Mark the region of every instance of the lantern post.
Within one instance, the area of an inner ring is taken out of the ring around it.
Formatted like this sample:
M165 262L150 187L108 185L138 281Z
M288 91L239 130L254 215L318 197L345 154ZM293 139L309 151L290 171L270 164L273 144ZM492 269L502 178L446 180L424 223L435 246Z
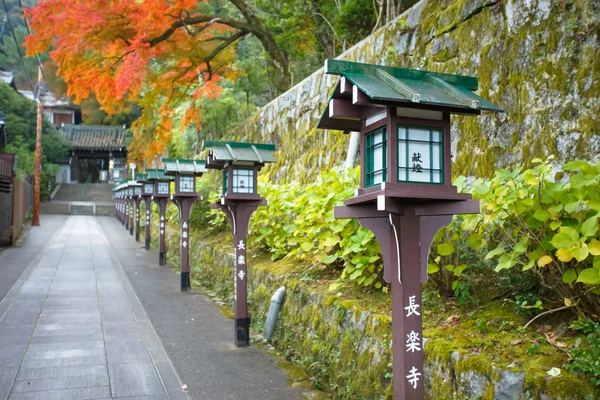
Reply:
M151 210L152 198L154 194L154 184L152 180L150 180L150 170L148 170L147 173L142 175L138 181L142 184L142 198L145 204L145 250L150 250L151 234Z
M165 224L165 216L167 204L170 198L170 182L174 180L174 178L170 176L165 176L163 169L156 169L152 170L149 170L149 178L154 184L154 194L152 198L158 206L159 218L159 265L164 266L167 264L166 259Z
M136 174L136 180L133 185L134 191L133 201L135 205L135 238L136 242L140 242L140 229L141 231L140 222L140 202L142 201L143 187L142 183L138 181L145 178L145 174Z
M181 226L180 249L180 263L181 285L181 291L186 291L191 290L189 256L189 221L191 209L196 202L201 199L196 190L196 178L201 177L206 170L205 165L205 161L180 159L166 159L161 160L165 163L165 175L170 176L175 176L175 193L170 197L178 207Z
M122 225L124 226L126 222L125 213L126 213L126 209L125 192L124 185L123 183L119 185L119 191L118 189L119 197L120 218L120 220Z
M134 198L135 194L135 181L128 181L127 191L128 197L128 209L129 207L128 216L128 223L130 235L134 236L134 222L135 202Z
M212 208L221 209L229 218L232 234L234 238L234 267L233 271L234 287L235 313L234 342L237 347L249 346L250 342L249 332L251 317L247 310L247 252L246 241L251 215L260 206L264 206L269 203L257 193L257 173L264 165L275 161L273 153L276 149L275 145L264 144L205 141L202 146L210 149L206 165L208 169L223 170L223 194L219 201L211 205Z
M129 183L127 182L123 184L123 191L125 222L125 228L128 232L130 228L130 204L129 187Z
M115 209L115 216L119 221L119 200L118 195L119 197L118 190L118 185L117 184L112 190L114 205Z
M327 59L325 66L326 73L340 75L340 80L319 123L319 128L360 132L361 164L361 181L355 197L345 201L343 206L335 208L335 218L357 218L362 226L372 231L381 246L384 266L384 281L391 283L392 319L393 396L397 400L424 400L424 381L421 286L427 279L428 254L431 243L438 230L450 223L454 215L480 213L480 204L468 194L458 193L451 181L451 149L450 114L480 115L481 111L502 112L499 108L472 92L477 90L478 82L474 77L444 74Z

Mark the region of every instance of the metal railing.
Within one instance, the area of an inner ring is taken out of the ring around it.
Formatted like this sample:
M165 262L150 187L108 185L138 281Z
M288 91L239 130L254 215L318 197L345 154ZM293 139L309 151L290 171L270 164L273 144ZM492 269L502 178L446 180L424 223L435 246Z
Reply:
M93 175L89 174L87 179L82 190L81 195L81 200L84 200L85 198L85 194L87 190L88 186L91 182L92 176Z

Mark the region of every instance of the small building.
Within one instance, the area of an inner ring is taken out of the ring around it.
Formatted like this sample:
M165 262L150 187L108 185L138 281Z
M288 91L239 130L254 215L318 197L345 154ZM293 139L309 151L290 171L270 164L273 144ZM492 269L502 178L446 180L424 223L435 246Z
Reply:
M127 152L125 138L125 126L93 126L64 124L62 128L62 134L71 144L70 156L67 164L63 165L57 175L57 182L71 183L111 183L118 182L126 177L126 164Z
M0 82L1 82L5 83L10 86L14 89L17 90L13 73L9 71L4 71L0 70Z
M79 107L71 102L69 98L66 96L59 97L47 90L46 85L42 83L39 98L43 106L43 114L46 119L56 127L60 128L65 124L81 124L81 111ZM34 93L29 90L19 90L19 93L26 97L30 100L37 103Z

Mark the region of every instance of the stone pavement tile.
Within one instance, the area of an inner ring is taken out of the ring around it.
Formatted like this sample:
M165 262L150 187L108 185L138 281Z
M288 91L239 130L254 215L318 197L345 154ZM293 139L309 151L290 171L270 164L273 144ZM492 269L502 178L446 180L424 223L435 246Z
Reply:
M101 324L93 325L82 323L78 324L60 324L42 325L38 325L34 333L34 337L43 336L62 336L67 335L90 334L96 334L102 332L102 328Z
M87 334L70 334L47 336L35 336L31 338L30 345L36 344L49 343L55 343L87 341L103 340L103 336L101 331L99 328L97 333Z
M136 322L135 318L133 314L130 309L118 308L102 308L102 319L103 323L118 323L135 324Z
M11 385L0 385L0 399L2 400L7 400L10 393Z
M0 387L5 386L11 386L17 374L18 370L16 367L9 368L5 367L0 367Z
M47 379L54 378L62 378L80 376L96 376L108 378L108 372L106 364L102 364L98 365L81 366L69 367L61 367L39 368L21 369L16 379L20 380Z
M145 343L140 337L140 340L129 340L115 339L106 341L106 355L109 363L135 363L152 362L151 358Z
M100 387L80 388L48 391L21 393L15 393L10 395L9 400L86 400L110 398L110 386L102 386Z
M36 268L34 269L33 269L29 277L29 279L34 280L51 280L54 278L55 272L55 268Z
M110 379L113 396L117 397L138 396L146 396L151 395L164 394L164 390L153 364L151 363L134 363L132 364L109 364L109 369Z
M97 282L97 287L100 293L106 290L113 290L122 291L122 289L121 282L117 280L109 280L105 281ZM115 275L116 277L116 272Z
M30 344L28 348L28 352L39 351L65 350L88 349L104 349L104 340L100 339L93 341L78 341L64 342L52 343Z
M39 311L42 307L44 303L44 298L40 298L36 297L30 298L25 297L23 298L18 298L11 304L9 309L10 311L15 310L23 311L30 310L37 310Z
M99 315L100 311L98 305L85 305L74 304L70 305L51 306L43 308L43 314L47 315L64 314L91 314L95 313Z
M39 315L39 311L21 312L14 312L9 309L0 322L0 326L6 327L8 326L10 327L27 326L32 328L35 324Z
M7 346L0 348L0 365L2 365L4 361L13 359L18 358L22 358L23 353L27 350L27 344L21 344L15 345Z
M98 300L96 296L87 296L79 298L75 296L69 296L68 298L62 297L56 297L50 296L45 300L44 306L49 306L72 305L79 305L84 304L86 305L97 304Z
M21 369L42 368L64 367L79 366L85 366L105 364L106 362L106 358L105 353L99 356L77 357L64 358L44 359L36 359L24 360Z
M22 380L15 382L12 389L12 393L27 392L35 392L70 389L77 388L83 388L105 386L109 385L108 375L89 375L87 376L77 376L59 377L40 379Z
M88 290L69 290L67 291L53 290L52 287L48 293L48 298L53 299L51 298L58 297L68 299L80 298L95 299L97 298L96 293Z
M142 332L144 336L146 343L151 355L153 360L155 363L164 362L168 362L168 359L160 341L156 335L153 331L148 332L142 328Z
M39 319L38 326L59 324L66 323L73 324L82 323L80 324L99 325L100 323L100 312L90 313L60 313L62 314L54 313L48 313L44 312Z
M113 341L118 340L131 340L135 341L139 340L143 338L142 334L137 324L127 323L122 324L117 322L118 323L104 323L104 330L105 340L107 344Z
M3 326L0 322L0 348L4 348L8 346L16 345L21 344L27 344L31 336L33 330L33 326L29 327L25 326Z
M156 368L157 369L164 386L167 390L168 395L170 400L187 400L188 398L185 392L181 389L181 385L178 377L176 376L172 366L168 361L163 362L155 362Z
M25 360L44 360L51 359L74 358L89 357L96 356L100 356L105 354L104 349L100 348L93 348L91 349L58 350L32 351L28 351L25 357Z
M50 285L50 281L45 280L35 281L29 281L24 283L21 289L19 296L22 297L44 297L47 295Z

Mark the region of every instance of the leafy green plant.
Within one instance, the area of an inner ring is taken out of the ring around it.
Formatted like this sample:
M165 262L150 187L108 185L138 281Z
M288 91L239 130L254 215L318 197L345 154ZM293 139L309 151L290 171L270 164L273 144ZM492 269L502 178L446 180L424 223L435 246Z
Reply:
M343 200L351 198L358 184L359 173L358 168L345 171L338 169L322 172L318 180L313 183L301 186L296 183L276 185L259 180L259 193L269 201L269 205L258 209L252 216L249 243L254 248L270 253L273 260L285 258L324 265L333 270L342 269L341 278L351 280L362 286L382 288L382 263L379 246L373 234L360 226L356 220L334 218L334 206L342 204ZM224 224L222 213L212 211L209 223L216 227ZM215 191L209 198L213 202L219 196Z
M600 322L594 321L588 318L580 318L577 321L573 322L570 327L575 330L585 335L583 339L577 337L575 347L569 351L572 358L565 366L566 369L582 375L586 375L590 377L590 382L596 386L600 387Z
M491 265L496 273L516 270L524 276L533 276L539 284L537 290L547 290L559 301L571 305L584 314L600 314L600 239L599 231L600 207L600 163L592 165L584 161L574 161L564 165L563 172L557 174L550 163L552 156L545 161L538 159L532 161L538 165L531 169L498 170L492 180L476 179L467 189L464 177L454 181L460 190L472 192L474 198L482 200L482 214L465 216L455 220L451 226L441 231L441 242L435 247L429 272L434 274L444 268L455 274L456 266L469 265L463 257L476 254L478 250L486 250L484 260Z

